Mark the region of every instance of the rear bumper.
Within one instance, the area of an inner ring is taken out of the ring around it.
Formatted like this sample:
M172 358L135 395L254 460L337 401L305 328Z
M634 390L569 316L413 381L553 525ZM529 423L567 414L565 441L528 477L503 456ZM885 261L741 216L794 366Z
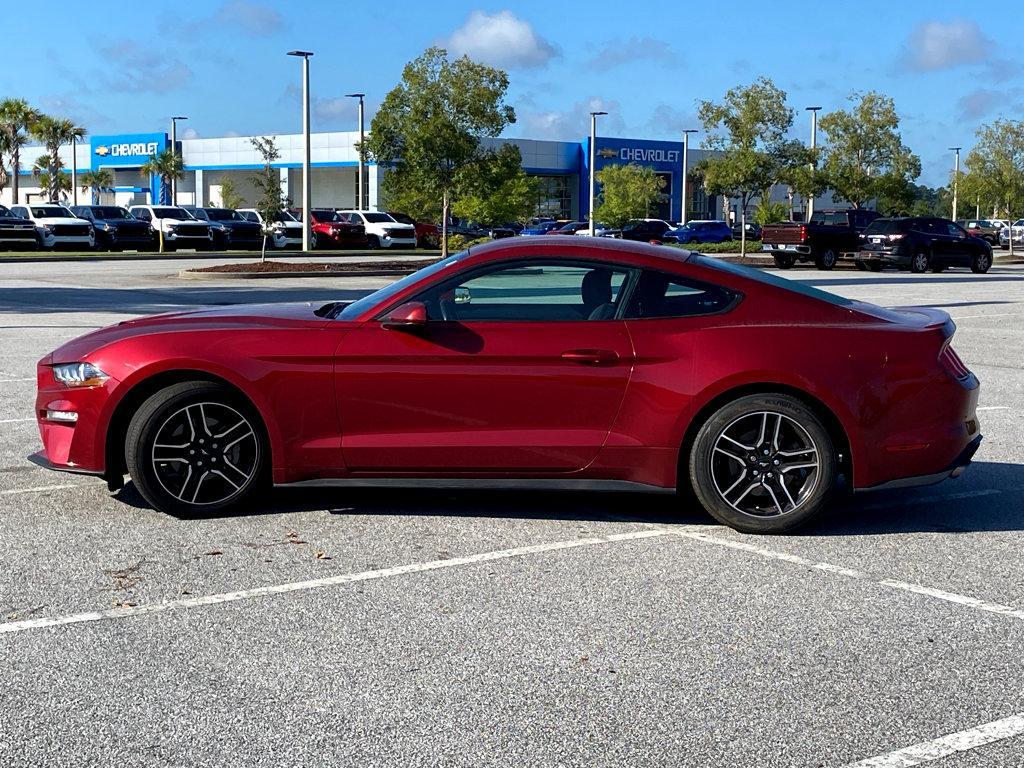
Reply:
M969 465L973 457L981 445L983 435L979 434L970 442L949 466L938 472L929 474L896 479L870 487L853 489L855 492L874 491L916 487L935 484L947 479L959 477Z
M811 247L806 245L798 244L763 243L762 248L764 252L793 254L808 255L811 253Z

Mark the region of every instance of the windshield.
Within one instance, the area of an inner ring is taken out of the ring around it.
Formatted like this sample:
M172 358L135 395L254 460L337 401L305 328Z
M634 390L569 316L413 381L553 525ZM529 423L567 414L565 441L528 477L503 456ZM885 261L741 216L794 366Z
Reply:
M0 205L0 217L14 217L14 215L9 209L4 206Z
M195 218L186 210L178 207L154 206L152 209L154 217L160 219L166 218L177 219L182 219L186 220Z
M32 216L38 218L77 218L67 209L61 206L31 206Z
M230 209L209 208L204 209L209 219L215 221L244 221L244 218L236 211Z
M375 212L363 212L362 215L367 222L373 223L394 222L396 221L389 215L385 213Z
M334 317L341 320L353 320L369 309L378 304L386 303L389 298L395 296L409 286L440 271L468 255L469 251L463 251L428 266L416 272L406 276L373 293L342 308Z
M98 206L91 209L94 218L98 220L115 219L135 219L125 208L113 206Z
M415 221L409 216L405 214L399 213L391 213L390 216L396 221L401 223L410 224L415 224Z
M729 273L753 280L816 299L838 306L848 306L852 304L852 300L824 291L799 281L783 278L759 269L725 262L719 259L702 255L693 255L691 260L703 266Z
M904 220L884 219L877 219L866 228L863 233L865 235L883 235L896 234L904 231Z
M311 216L315 222L323 223L336 222L343 222L348 221L336 212L328 210L315 210L311 212Z
M299 219L298 219L288 211L280 211L276 218L277 221L288 222L299 222Z

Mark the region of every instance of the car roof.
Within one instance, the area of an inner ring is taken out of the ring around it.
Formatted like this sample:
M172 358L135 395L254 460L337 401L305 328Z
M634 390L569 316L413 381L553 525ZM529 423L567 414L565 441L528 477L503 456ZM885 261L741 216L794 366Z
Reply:
M549 256L553 258L576 258L615 261L624 257L652 258L666 263L666 267L688 261L693 252L669 246L657 245L636 241L602 238L582 239L578 244L574 239L568 243L562 236L538 236L529 238L500 239L470 247L469 256L475 261L497 260L521 254L525 257Z

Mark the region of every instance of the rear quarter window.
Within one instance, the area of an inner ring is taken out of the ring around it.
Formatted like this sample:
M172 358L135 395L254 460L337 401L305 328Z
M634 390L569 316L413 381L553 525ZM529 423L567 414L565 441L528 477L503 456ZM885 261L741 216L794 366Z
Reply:
M779 277L771 273L751 267L729 263L723 260L696 254L690 258L689 262L716 270L766 284L788 291L822 301L835 306L846 307L853 305L853 300L822 290L802 282Z

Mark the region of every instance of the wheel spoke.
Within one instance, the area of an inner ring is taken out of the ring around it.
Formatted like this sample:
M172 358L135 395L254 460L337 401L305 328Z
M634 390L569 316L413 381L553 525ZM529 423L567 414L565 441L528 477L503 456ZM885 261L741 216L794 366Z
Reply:
M763 444L767 431L768 412L762 412L762 419L759 436L755 444L757 447Z
M750 446L743 444L727 435L724 432L721 436L722 439L726 440L744 450L745 451L753 451L756 446Z
M812 446L807 448L790 450L781 450L776 452L779 456L788 457L795 457L811 453L817 454L817 448Z
M760 485L758 481L754 481L749 484L741 494L731 503L734 507L738 507L740 503L749 493Z
M764 483L763 486L771 497L780 515L784 513L784 511L772 487L768 483Z
M218 433L215 433L212 437L219 439L223 439L236 430L243 427L248 428L248 422L243 419L228 429Z
M783 418L781 414L778 413L776 422L775 429L772 441L773 450L778 451L779 447L779 441Z
M198 407L200 414L201 420L201 424L204 432L207 437L212 437L207 420L204 405L206 404L200 403Z
M743 459L725 450L720 447L716 446L713 450L724 455L737 462L742 465L745 464Z
M801 469L818 468L818 462L812 462L810 463L798 463L782 465L777 468L777 471L781 474Z
M155 444L153 451L153 460L159 462L180 462L189 463L188 459L183 456L187 453L189 444Z
M739 485L743 481L747 474L746 468L744 468L739 476L726 490L721 492L722 496L725 497Z
M254 435L253 431L250 428L248 431L233 440L229 443L224 446L223 451L227 451L238 443L247 438Z
M224 455L223 460L225 469L218 472L229 482L236 488L240 488L243 484L249 480L250 474L243 471L234 464Z
M791 508L795 508L797 505L788 488L785 483L785 479L780 475L777 482L779 486L785 494L790 504Z

